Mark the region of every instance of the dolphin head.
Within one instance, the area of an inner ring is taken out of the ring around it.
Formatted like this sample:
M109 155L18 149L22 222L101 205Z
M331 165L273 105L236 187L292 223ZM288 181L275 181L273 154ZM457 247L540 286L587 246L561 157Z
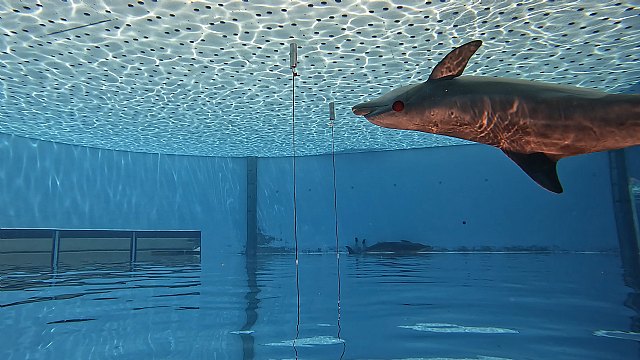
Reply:
M483 43L479 40L475 40L454 49L439 62L433 70L428 80L422 83L403 86L389 92L374 100L358 104L352 108L354 114L365 117L369 122L385 128L415 130L431 133L447 135L451 134L452 121L455 121L455 114L451 114L447 106L443 106L444 95L447 91L447 83L462 74L470 58Z
M355 105L352 110L355 115L364 116L369 122L382 127L396 129L417 130L434 132L438 128L437 123L427 124L423 122L417 122L428 105L424 100L429 97L429 85L427 82L403 86L395 89L373 100Z
M355 114L360 116L364 116L368 119L372 119L382 114L393 110L393 104L397 101L406 101L410 91L420 84L413 84L400 87L393 90L376 99L355 105L352 109Z

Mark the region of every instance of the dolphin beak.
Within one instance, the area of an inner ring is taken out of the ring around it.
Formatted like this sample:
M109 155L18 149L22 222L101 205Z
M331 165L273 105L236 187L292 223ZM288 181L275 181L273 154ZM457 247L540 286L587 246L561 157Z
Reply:
M374 109L374 108L361 105L357 105L353 107L352 110L355 115L361 116L365 116L371 113Z

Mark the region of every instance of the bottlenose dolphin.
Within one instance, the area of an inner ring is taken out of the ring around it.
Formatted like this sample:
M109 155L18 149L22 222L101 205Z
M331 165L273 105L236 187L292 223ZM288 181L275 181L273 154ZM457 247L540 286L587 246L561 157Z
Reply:
M556 170L557 161L565 157L626 147L640 144L640 95L610 94L596 90L522 80L489 77L461 76L470 58L483 43L477 39L454 49L437 64L426 82L400 87L374 100L356 105L352 109L355 114L363 116L372 123L386 128L414 130L464 139L493 146L499 148L535 181L544 188L556 193L563 192Z

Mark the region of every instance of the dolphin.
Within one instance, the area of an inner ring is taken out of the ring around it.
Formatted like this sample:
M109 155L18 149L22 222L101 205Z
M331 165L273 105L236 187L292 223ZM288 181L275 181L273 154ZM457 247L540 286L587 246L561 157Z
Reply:
M397 88L376 99L352 107L354 114L363 116L372 123L385 128L413 130L454 137L493 146L500 149L537 183L546 189L555 193L562 193L563 189L557 174L557 161L563 158L576 155L623 148L640 144L640 95L612 94L590 89L515 79L472 76L461 76L470 58L483 43L479 40L475 40L454 49L437 64L426 82Z

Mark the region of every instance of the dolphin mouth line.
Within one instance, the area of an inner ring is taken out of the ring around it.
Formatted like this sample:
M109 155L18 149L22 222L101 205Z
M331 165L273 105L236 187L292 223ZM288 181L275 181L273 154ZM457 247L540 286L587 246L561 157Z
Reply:
M353 113L359 116L363 116L368 120L386 112L388 105L374 106L359 106L357 105L352 108Z
M371 113L375 110L375 107L364 107L354 106L352 109L353 113L358 116L366 116Z

